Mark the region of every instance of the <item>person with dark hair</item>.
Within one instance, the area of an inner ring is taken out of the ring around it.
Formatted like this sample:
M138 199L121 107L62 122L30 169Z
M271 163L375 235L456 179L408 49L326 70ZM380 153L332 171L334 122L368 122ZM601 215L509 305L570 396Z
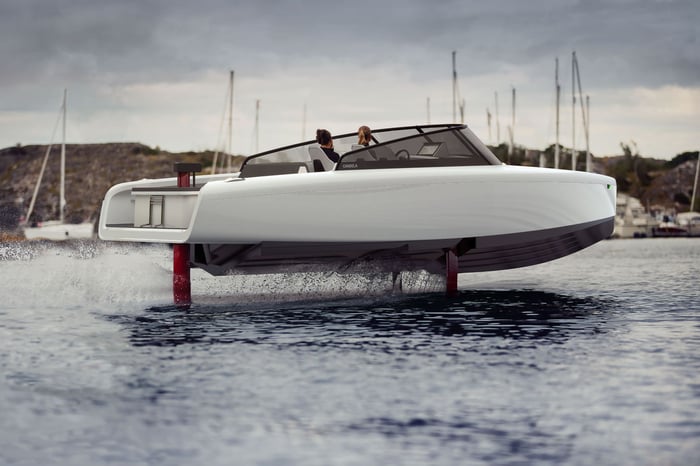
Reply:
M358 145L361 145L366 147L370 145L371 139L371 129L367 126L362 125L358 130Z
M338 153L334 151L333 142L331 134L328 130L324 129L317 129L316 135L316 139L321 148L328 158L335 163L338 162L340 157Z

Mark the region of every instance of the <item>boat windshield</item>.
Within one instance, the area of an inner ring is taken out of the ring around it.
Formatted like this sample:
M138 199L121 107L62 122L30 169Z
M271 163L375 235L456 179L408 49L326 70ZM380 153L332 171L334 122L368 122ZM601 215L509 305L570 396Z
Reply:
M335 151L342 155L337 165L329 167L318 144L311 141L266 152L248 157L241 168L241 176L260 176L278 174L323 171L331 169L341 170L396 168L478 165L498 165L500 161L465 125L452 124L450 125L433 125L393 128L374 130L372 134L372 142L368 147L356 145L357 133L344 134L333 138Z
M496 156L484 145L478 139L466 126L416 134L384 143L373 145L344 154L338 163L337 170L392 168L430 167L445 166L491 165L500 163Z

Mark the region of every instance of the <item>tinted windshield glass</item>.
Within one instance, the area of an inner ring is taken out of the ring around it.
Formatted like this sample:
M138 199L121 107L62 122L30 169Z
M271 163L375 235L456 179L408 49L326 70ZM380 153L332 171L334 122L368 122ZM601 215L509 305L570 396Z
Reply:
M366 148L357 145L357 133L346 133L333 138L335 151L343 156L335 169L382 168L434 166L499 164L500 162L490 151L465 125L428 125L421 126L379 129L372 133L372 143ZM319 171L314 162L319 149L314 140L247 157L241 171L261 173L257 176L282 173L312 172ZM254 169L253 166L274 165L277 167Z
M264 154L266 155L257 157L257 156L250 157L246 160L246 164L284 163L295 162L310 162L310 158L308 150L308 146L304 145L305 146L297 146L291 147Z
M499 163L495 157L472 133L465 128L461 131L455 127L447 130L414 135L386 143L374 145L345 154L341 159L338 165L337 170L358 169L419 167L438 166L487 165Z

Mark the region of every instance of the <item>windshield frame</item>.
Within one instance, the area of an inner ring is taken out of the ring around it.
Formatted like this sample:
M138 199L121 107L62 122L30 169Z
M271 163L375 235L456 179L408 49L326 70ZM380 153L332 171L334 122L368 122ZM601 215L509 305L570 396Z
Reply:
M356 168L342 165L345 160L369 148L379 148L409 140L418 137L430 140L430 136L448 132L454 133L459 141L475 153L481 156L488 165L500 165L501 162L491 151L466 125L452 123L448 124L437 124L393 127L377 129L372 131L372 137L373 143L366 147L352 149L357 143L357 132L344 133L333 137L335 148L343 152L334 170L344 170ZM248 164L293 162L302 163L308 163L310 168L313 166L308 151L308 147L318 145L314 139L273 149L246 157L241 167L241 172ZM407 133L399 137L390 136L397 133ZM344 151L338 147L351 147L350 150ZM284 160L290 157L289 152L296 155L291 156L292 160ZM448 162L444 164L448 166L456 164ZM377 165L375 168L390 168ZM422 166L419 164L413 164L410 166ZM274 160L281 157L283 160ZM266 160L266 157L273 160Z

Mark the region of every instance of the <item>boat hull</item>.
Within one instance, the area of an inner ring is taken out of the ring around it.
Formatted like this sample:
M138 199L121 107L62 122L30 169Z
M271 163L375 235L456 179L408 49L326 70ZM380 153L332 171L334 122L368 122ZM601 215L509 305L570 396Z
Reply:
M56 221L54 222L50 221L42 224L36 227L25 227L23 231L25 238L30 240L37 239L56 241L84 239L93 239L95 235L94 223L67 224Z
M610 235L614 226L616 187L613 179L602 175L571 171L495 165L485 166L339 171L246 178L235 176L198 177L204 186L187 190L172 189L176 179L139 181L115 186L107 194L103 203L99 232L101 239L112 240L199 244L193 250L193 263L217 274L239 270L266 271L320 264L353 263L373 257L386 257L422 265L434 262L448 249L454 249L467 260L460 261L460 271L492 270L516 267L547 261L574 252ZM144 198L159 198L158 221L137 222L139 204L146 210Z
M194 244L191 253L191 263L213 275L274 273L282 272L337 271L370 272L396 272L404 270L426 270L433 273L441 273L444 269L444 253L449 250L454 251L459 258L459 273L502 270L533 265L553 260L571 254L610 236L614 227L614 217L606 219L558 228L501 235L422 241L366 242L265 242L254 244Z

